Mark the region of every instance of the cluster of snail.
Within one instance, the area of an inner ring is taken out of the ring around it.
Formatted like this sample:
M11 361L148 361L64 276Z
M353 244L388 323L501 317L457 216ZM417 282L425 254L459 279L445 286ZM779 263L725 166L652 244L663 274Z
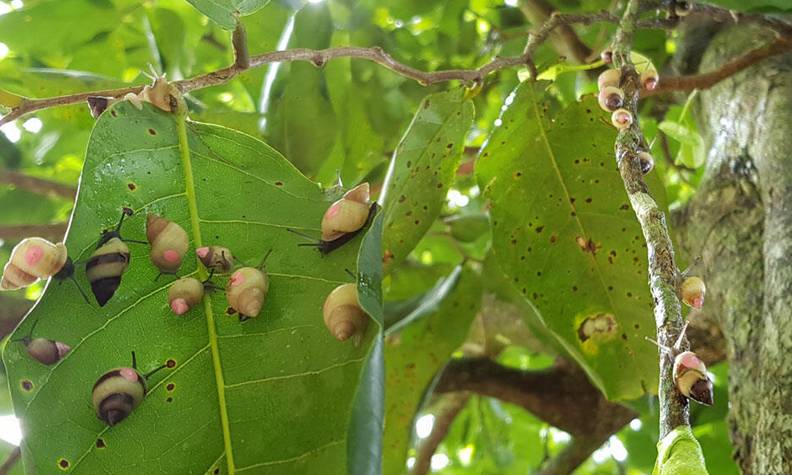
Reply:
M608 112L612 112L611 121L614 127L620 130L630 127L633 122L633 117L630 111L624 108L624 91L620 88L621 82L621 71L617 69L608 69L598 76L598 102L601 108ZM631 52L631 58L640 76L642 87L647 90L654 90L658 84L659 76L655 67L649 59L639 53ZM651 154L644 150L640 150L636 157L639 163L641 171L645 176L654 168L654 160ZM606 63L612 63L612 52L606 50L601 56Z
M210 273L208 279L202 282L192 277L180 277L168 288L168 305L174 314L183 315L202 301L205 292L217 288L209 281L215 273L222 274L232 272L225 289L228 305L243 320L260 316L269 288L269 278L262 268L269 252L264 257L259 267L242 267L235 270L235 260L231 250L221 246L205 246L195 249L197 257ZM53 278L59 280L70 278L79 286L74 278L75 267L63 243L54 244L42 238L32 237L22 241L13 249L0 281L0 290L14 290L28 286L40 279ZM133 366L109 370L97 380L92 391L93 406L99 419L112 426L125 419L145 398L147 378L167 365L161 366L145 374L138 372L133 351ZM114 295L130 262L128 242L147 243L123 238L120 233L125 217L134 214L130 208L124 208L121 218L115 228L103 231L95 249L85 262L86 276L98 304L103 307ZM370 223L378 207L370 202L368 183L363 183L349 191L326 210L321 223L322 239L316 243L302 244L316 246L323 256L348 242ZM323 320L333 337L341 341L352 338L356 345L365 333L369 318L360 305L356 284L349 283L338 286L327 297L323 306ZM146 234L150 250L150 260L162 274L177 274L189 245L189 235L180 225L161 216L149 214L146 221ZM28 336L20 340L31 357L45 365L52 365L63 359L70 349L67 344L45 338L33 338L32 334L38 322L34 322ZM80 288L81 295L88 300Z

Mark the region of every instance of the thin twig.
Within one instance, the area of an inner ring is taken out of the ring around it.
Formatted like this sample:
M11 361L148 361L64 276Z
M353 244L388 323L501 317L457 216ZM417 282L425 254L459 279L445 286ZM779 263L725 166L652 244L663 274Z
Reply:
M673 77L661 78L656 88L651 91L643 90L640 95L644 97L676 91L691 91L695 89L708 89L723 80L767 58L792 51L792 36L778 36L773 42L750 51L741 56L726 63L716 70L701 74Z
M21 450L19 446L17 446L11 451L2 465L0 465L0 475L5 475L9 473L14 467L19 460L21 456Z
M427 438L422 440L418 448L415 463L412 470L412 475L424 475L430 472L431 466L431 460L440 444L446 437L453 422L457 416L467 404L471 396L469 392L460 392L442 395L442 400L435 418L431 433Z
M631 204L641 226L648 250L649 282L654 301L654 312L657 330L657 340L660 344L671 347L682 328L681 305L676 291L679 272L674 261L674 252L663 212L650 194L643 177L637 156L645 145L645 139L638 123L638 102L640 90L640 78L629 58L640 0L630 0L614 42L614 63L622 72L621 87L624 93L624 107L631 112L634 122L630 127L620 130L615 145L617 163ZM688 424L688 405L686 399L679 394L675 387L672 376L672 362L660 352L659 398L660 402L660 435L661 439L677 426Z
M0 226L0 239L7 241L15 241L32 236L38 236L53 241L57 241L62 240L69 224L63 221L62 223L48 224L18 225Z
M232 35L232 43L234 50L235 59L234 66L239 69L243 70L248 68L250 64L249 57L246 31L242 22L238 22L236 27Z
M37 194L45 196L58 196L69 200L73 200L76 194L76 189L70 186L44 179L27 175L19 172L8 170L2 170L0 173L0 184L7 184Z

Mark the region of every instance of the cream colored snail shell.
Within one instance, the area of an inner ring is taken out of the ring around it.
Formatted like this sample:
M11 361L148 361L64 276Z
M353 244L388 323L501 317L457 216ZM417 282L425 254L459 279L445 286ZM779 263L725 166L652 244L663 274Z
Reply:
M344 341L353 336L356 345L365 333L369 319L368 315L364 312L359 303L357 293L357 285L349 283L336 287L327 297L323 306L323 315L325 324L333 336L340 341Z
M229 279L226 289L226 294L228 305L238 312L241 316L248 317L257 317L260 312L267 294L269 284L267 275L257 268L249 267L243 267L234 272Z
M68 257L66 248L63 243L54 244L42 238L32 237L23 240L15 246L11 253L11 258L4 268L2 280L0 280L0 290L14 290L28 286L41 278L48 278L58 273L66 264Z
M614 86L607 86L600 90L598 97L598 102L601 108L607 112L611 112L621 107L624 102L624 94L622 90Z
M202 283L196 279L191 277L183 277L174 282L170 287L168 293L168 299L169 305L174 314L179 315L183 315L196 305L201 302L204 295L204 287Z
M92 393L92 402L98 418L110 426L113 426L127 417L142 401L146 393L146 384L145 379L136 369L126 367L112 370L101 376L94 385Z
M706 405L712 405L713 401L713 386L706 373L706 366L692 351L686 351L679 354L675 357L673 371L673 377L678 389L684 396Z
M613 126L620 130L627 128L632 124L633 120L632 114L628 110L621 108L614 111L611 117Z
M685 304L696 309L701 309L703 306L706 290L705 282L700 278L695 276L691 276L684 279L680 286L681 298Z
M228 248L219 246L204 246L196 249L196 254L207 269L213 270L219 273L226 273L231 271L234 265L234 256Z
M30 356L45 365L51 365L59 361L72 349L64 343L44 338L36 338L26 342L26 349Z
M328 208L323 217L321 223L322 237L323 241L330 241L335 239L346 233L357 231L364 226L369 216L370 200L370 188L368 183L364 182L349 191L339 200L335 202Z
M174 222L150 213L147 217L147 226L146 231L147 239L151 244L150 257L153 264L163 273L175 273L181 265L183 257L189 246L189 238L185 230L179 225Z
M621 71L618 69L608 69L599 75L598 80L598 89L602 90L607 87L618 87L620 82L621 76Z

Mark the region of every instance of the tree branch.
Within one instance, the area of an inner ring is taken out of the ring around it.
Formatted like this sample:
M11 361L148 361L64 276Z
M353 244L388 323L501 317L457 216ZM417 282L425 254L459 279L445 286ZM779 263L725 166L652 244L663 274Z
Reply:
M2 170L0 173L0 184L8 184L20 189L44 196L56 196L70 200L74 200L76 193L76 189L70 186L31 176L22 173L9 170Z
M61 241L66 232L69 223L63 222L62 223L46 224L20 225L0 226L0 239L5 240L16 241L31 236L38 236L53 241Z
M0 467L0 475L5 475L10 472L19 460L21 456L21 450L19 446L17 446L10 452L6 459Z
M641 84L639 76L630 60L630 52L638 10L639 0L630 0L614 42L614 65L622 70L621 87L624 93L624 108L630 111L634 119L631 126L619 131L615 145L617 163L631 204L641 226L648 250L649 283L654 300L654 311L657 330L657 341L662 345L672 347L683 326L680 302L676 292L679 273L675 263L674 252L665 220L665 216L651 195L643 179L637 154L648 147L638 123L638 102ZM660 367L659 390L660 410L660 435L661 439L677 426L688 424L688 402L675 388L672 376L672 361L660 351L659 355Z
M778 36L773 42L753 50L726 63L716 70L702 74L672 77L661 77L657 87L651 91L645 90L641 91L641 96L646 97L676 91L691 91L695 89L707 89L727 78L767 58L792 51L792 36Z
M612 434L604 434L591 437L580 436L572 438L568 445L556 456L545 463L535 475L566 475L571 473L579 466L588 459L591 454L605 443L609 439Z
M436 393L460 391L470 391L521 406L542 420L575 436L583 436L604 433L610 435L637 415L632 410L606 400L599 390L593 386L580 368L561 360L552 368L540 371L525 371L504 366L487 358L464 358L451 361L446 367L435 388Z
M444 440L453 422L457 416L467 404L471 395L467 392L460 392L444 395L438 409L435 413L435 418L430 435L420 443L414 466L412 471L412 475L424 475L430 471L431 465L431 459L442 441Z
M250 63L248 49L246 31L242 22L240 21L237 26L232 35L232 42L235 58L234 67L243 70L249 68Z
M575 62L579 64L584 64L591 53L590 48L584 43L580 39L571 26L565 24L558 27L557 30L551 38L560 54L570 58ZM522 0L520 3L520 8L532 24L543 24L555 13L554 8L544 0Z

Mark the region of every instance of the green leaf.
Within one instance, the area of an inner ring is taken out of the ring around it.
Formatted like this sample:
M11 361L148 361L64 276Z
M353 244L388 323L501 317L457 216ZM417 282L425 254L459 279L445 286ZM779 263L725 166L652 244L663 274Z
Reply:
M405 259L442 211L446 194L452 183L463 148L465 138L474 118L473 102L465 98L465 89L458 88L453 90L429 95L422 102L413 120L394 153L383 189L385 207L384 250L386 257L386 271Z
M614 133L592 97L571 105L553 117L545 110L543 84L521 83L506 102L507 107L482 150L477 165L477 176L485 197L490 200L493 231L493 247L500 266L514 286L535 305L545 323L609 399L633 399L656 387L657 373L656 353L648 350L644 337L653 334L652 301L647 284L645 244L638 223L630 206L613 155ZM584 337L580 332L586 319L609 323L605 329Z
M0 88L0 106L8 109L16 107L21 104L24 99L22 96L17 95Z
M571 64L564 61L556 64L546 69L537 76L537 79L542 80L555 80L559 75L570 72L575 72L589 70L598 68L604 65L603 61L599 60L592 63L579 65L577 64Z
M208 278L192 249L201 245L221 244L230 247L239 262L255 265L271 249L266 265L271 285L261 316L242 323L228 314L224 292L209 292L201 304L180 318L170 314L166 294L173 277L157 275L145 245L130 243L131 263L111 301L103 307L83 302L72 282L51 285L11 339L26 337L36 324L34 337L50 338L71 345L71 351L53 367L32 360L21 343L8 343L4 352L16 414L21 418L25 437L23 451L27 469L54 474L66 465L77 473L247 472L264 473L350 473L362 455L378 446L380 428L370 420L383 417L376 403L381 397L382 366L378 336L381 332L381 281L380 217L369 231L323 258L289 231L288 227L319 235L319 222L331 199L274 150L250 136L221 127L188 121L145 105L141 112L124 100L99 117L92 134L80 183L80 189L66 244L77 265L75 277L82 288L88 288L83 264L96 245L99 231L115 224L124 205L137 211L122 224L124 238L143 240L147 212L162 215L180 224L190 235L190 247L178 275ZM145 400L128 418L112 428L98 420L91 405L91 387L99 376L111 369L129 365L131 352L135 350L141 371L146 372L171 359L176 366L153 374ZM350 279L344 269L357 270L360 302L373 319L361 346L336 341L323 326L322 305L329 291ZM228 276L215 276L210 280L223 289Z
M667 135L680 143L680 148L677 160L687 167L696 168L702 165L706 158L706 151L704 141L700 134L693 128L688 127L680 123L667 120L663 120L657 127L667 134Z
M481 295L480 276L468 267L457 266L449 276L441 281L424 298L421 304L408 316L388 331L385 352L387 371L386 415L384 441L384 474L400 474L405 472L407 453L412 432L414 417L419 408L423 395L437 373L446 363L453 353L465 340L471 323L480 305Z
M658 455L652 475L708 475L701 447L688 425L682 425L677 427L657 444Z
M270 0L188 0L194 7L213 21L226 30L233 30L236 26L237 21L239 17L249 15L266 6Z

